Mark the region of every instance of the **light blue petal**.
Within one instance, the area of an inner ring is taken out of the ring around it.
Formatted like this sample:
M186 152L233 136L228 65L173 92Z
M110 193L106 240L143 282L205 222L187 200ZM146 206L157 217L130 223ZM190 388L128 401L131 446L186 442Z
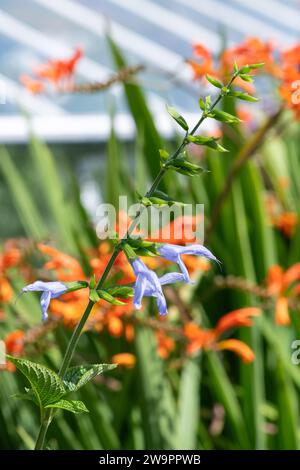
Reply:
M159 278L159 281L161 285L171 284L185 280L184 276L182 273L174 272L170 272L172 273L168 273Z
M141 274L140 273L137 277L134 289L134 298L133 303L135 308L138 310L141 308L141 301L144 295L147 283L145 277Z
M182 246L181 254L189 254L194 255L201 256L205 257L214 261L218 261L216 257L214 256L212 252L202 245L198 244L196 245L191 245L183 247Z
M166 300L163 294L159 294L161 295L157 295L157 305L159 313L159 314L163 316L168 314L166 313L168 313Z
M189 273L185 265L185 264L180 255L179 254L177 262L184 277L184 281L187 283L190 283L190 280Z
M22 289L22 292L34 292L34 291L38 292L43 291L41 292L49 291L54 296L58 296L63 294L67 289L67 287L62 283L57 281L49 282L40 281L38 280L33 283L26 286Z
M40 302L42 313L42 318L44 322L46 320L48 316L47 311L50 303L51 297L51 292L49 292L45 291L41 296Z

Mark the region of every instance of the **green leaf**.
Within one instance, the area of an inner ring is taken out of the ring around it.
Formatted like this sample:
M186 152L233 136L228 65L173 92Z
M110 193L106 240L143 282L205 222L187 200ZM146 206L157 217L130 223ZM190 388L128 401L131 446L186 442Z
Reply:
M84 365L76 366L69 368L63 378L63 382L67 393L76 391L78 390L95 377L107 371L115 369L117 366L114 364L92 364L88 365Z
M83 288L87 288L89 285L90 284L86 281L73 281L71 282L64 282L67 288L67 292L71 292L79 290Z
M237 117L227 112L214 109L214 110L209 113L208 116L209 117L213 118L219 121L231 124L238 123L242 121Z
M248 64L244 66L239 69L239 74L245 74L249 73L251 69L249 65Z
M170 106L166 105L166 108L168 112L175 121L186 131L188 131L188 125L185 119L179 114L175 108Z
M240 77L243 81L251 83L253 82L253 79L251 75L245 74L240 74Z
M125 243L123 246L123 250L129 261L131 261L137 258L137 256L135 252L131 246L130 247L129 243ZM130 241L129 239L130 243L131 243L131 238Z
M120 306L125 304L125 303L119 300L114 297L104 289L101 289L96 291L99 297L100 298L113 305Z
M187 176L195 176L205 171L203 168L195 164L189 162L185 160L177 159L173 160L171 165L168 165L168 168L175 170L177 172Z
M259 101L259 99L250 95L247 93L242 92L238 91L230 91L229 96L232 96L242 100L251 102L255 102Z
M194 136L190 135L187 137L190 142L195 144L197 145L201 145L209 147L220 152L228 152L228 150L224 148L221 144L218 143L216 138L214 137L198 136Z
M263 61L262 63L258 63L252 64L249 65L250 69L258 69L264 67L265 63Z
M200 109L203 111L205 111L206 108L205 103L201 97L198 102L199 104Z
M108 293L114 297L127 298L133 297L134 295L134 290L132 287L128 286L115 286L117 287L113 287L106 289Z
M180 382L179 397L179 413L177 425L177 434L178 448L185 449L193 449L197 448L197 433L200 417L200 392L201 366L198 359L192 358L187 360L183 368Z
M89 410L87 409L85 404L81 401L77 400L68 400L62 399L45 407L46 408L56 408L65 410L74 413L80 413L84 412L89 413Z
M163 163L167 161L169 157L169 152L167 150L163 149L159 149L160 158Z
M214 86L220 89L224 88L223 87L223 85L220 81L213 77L207 74L206 77L206 78L210 84L211 83Z
M89 298L92 302L97 303L100 299L98 294L96 290L95 289L91 289L89 294Z
M41 408L57 401L65 394L64 384L58 375L50 369L40 364L35 363L25 359L17 358L7 355L8 358L27 379L29 381L38 403Z

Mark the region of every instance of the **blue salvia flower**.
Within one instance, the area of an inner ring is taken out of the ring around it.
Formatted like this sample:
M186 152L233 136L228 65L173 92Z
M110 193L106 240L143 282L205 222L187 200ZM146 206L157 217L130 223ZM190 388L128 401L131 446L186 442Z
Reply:
M30 292L42 292L40 300L41 309L42 313L42 318L44 322L48 318L47 312L51 299L56 298L65 293L69 289L63 283L59 282L49 282L37 281L24 287L22 290L23 293Z
M167 304L161 286L166 284L170 284L184 280L184 276L180 273L169 273L159 278L154 271L150 270L138 257L131 261L131 262L136 278L134 290L134 306L138 311L141 307L141 301L143 297L155 297L160 315L167 315Z
M201 256L205 257L218 263L220 263L218 259L206 248L203 245L197 244L187 246L183 246L171 244L164 244L157 249L161 256L167 260L174 262L178 264L183 275L185 283L190 283L190 277L187 269L184 262L181 257L181 255L186 254Z

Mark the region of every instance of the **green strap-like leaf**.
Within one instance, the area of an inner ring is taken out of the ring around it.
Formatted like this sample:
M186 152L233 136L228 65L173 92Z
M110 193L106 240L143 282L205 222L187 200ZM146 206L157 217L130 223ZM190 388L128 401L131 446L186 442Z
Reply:
M89 413L89 411L85 405L82 401L73 400L69 401L70 400L61 399L55 403L49 404L51 405L46 406L46 408L56 408L61 409L72 412L73 413L80 413L85 412Z
M67 392L71 392L76 391L79 389L95 377L101 374L106 371L111 370L117 367L115 364L94 364L90 365L84 365L71 367L66 373L63 379L63 382Z
M8 355L7 357L28 380L37 399L37 401L40 407L45 407L50 404L58 401L66 392L62 381L56 373L50 369L40 364L35 363L28 360L14 357Z

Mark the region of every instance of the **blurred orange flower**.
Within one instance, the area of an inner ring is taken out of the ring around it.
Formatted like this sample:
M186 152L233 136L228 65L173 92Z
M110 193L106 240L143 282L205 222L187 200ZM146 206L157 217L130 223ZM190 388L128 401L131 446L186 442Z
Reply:
M44 266L44 270L54 270L56 276L58 280L63 281L83 280L86 277L81 267L79 262L74 258L60 251L55 248L48 245L43 244L39 244L38 247L41 252L51 258L50 261L46 262Z
M69 58L65 59L51 60L46 63L39 66L33 71L37 79L32 78L26 75L22 75L20 78L21 83L31 92L35 94L43 92L46 88L45 81L47 81L54 85L58 90L62 89L67 91L71 88L73 77L77 63L83 57L83 50L79 46Z
M296 263L285 272L282 267L278 265L272 265L269 269L266 282L269 294L274 297L276 301L275 310L275 322L280 325L286 325L290 324L290 318L288 308L288 298L297 295L300 291L300 282L296 283L300 280L300 263Z
M242 308L231 312L221 317L214 329L204 329L192 322L189 323L184 326L184 332L185 336L188 341L187 346L187 353L192 354L197 351L203 349L228 349L238 354L245 363L250 362L254 360L254 353L246 344L241 341L235 339L231 339L219 341L220 336L226 331L232 328L252 325L252 318L261 314L261 310L257 308L248 307L250 308Z
M132 368L135 366L136 362L136 358L133 354L129 353L118 353L120 354L115 354L112 358L111 362L114 364L119 364L117 365L122 366L128 368Z

